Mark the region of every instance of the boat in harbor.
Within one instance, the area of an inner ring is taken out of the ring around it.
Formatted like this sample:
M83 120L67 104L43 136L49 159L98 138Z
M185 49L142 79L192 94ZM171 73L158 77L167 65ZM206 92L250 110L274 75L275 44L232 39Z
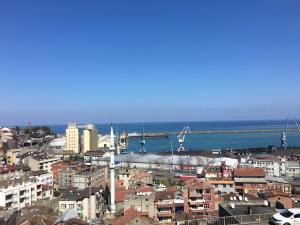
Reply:
M143 136L145 138L167 138L169 136L168 133L164 132L160 132L156 133L144 133ZM141 133L133 132L132 133L128 133L128 138L139 138L143 135Z

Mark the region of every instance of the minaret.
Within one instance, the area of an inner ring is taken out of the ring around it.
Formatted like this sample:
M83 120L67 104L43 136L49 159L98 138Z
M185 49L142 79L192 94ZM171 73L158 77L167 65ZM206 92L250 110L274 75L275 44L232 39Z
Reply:
M114 156L115 147L114 144L114 137L113 128L111 125L110 138L110 172L111 188L110 192L111 202L111 213L114 214L116 209L115 204L115 173Z

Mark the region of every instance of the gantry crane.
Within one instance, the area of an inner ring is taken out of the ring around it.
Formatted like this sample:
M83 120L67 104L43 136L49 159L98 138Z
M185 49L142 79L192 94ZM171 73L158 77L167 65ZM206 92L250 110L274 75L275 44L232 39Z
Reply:
M184 144L183 146L185 139L185 137L187 133L191 133L190 128L187 126L186 125L178 136L177 135L179 145L178 152L182 152L185 151Z
M287 137L289 122L290 118L288 117L286 121L286 123L285 130L281 132L281 147L285 148L286 151L287 144L286 139L287 141ZM296 118L292 119L295 123L297 127L299 133L300 135L300 128L298 123L296 119L294 119Z
M141 146L140 151L140 153L146 153L146 150L144 146L145 146L144 132L144 128L142 131L140 142L140 148Z

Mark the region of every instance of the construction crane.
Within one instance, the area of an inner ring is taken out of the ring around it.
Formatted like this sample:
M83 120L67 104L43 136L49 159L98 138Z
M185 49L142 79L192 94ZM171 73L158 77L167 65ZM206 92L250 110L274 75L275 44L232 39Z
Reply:
M288 117L286 121L286 123L285 130L281 132L281 147L285 148L286 151L287 145L287 138L288 130L289 122L290 118ZM299 133L300 135L300 128L298 123L296 119L294 118L293 120L295 123L297 127Z
M144 132L144 128L142 131L140 142L140 148L141 146L140 151L140 153L146 153L146 150L144 146L145 146Z
M190 128L187 126L186 125L178 136L177 135L179 145L178 152L182 152L185 151L184 144L183 146L185 139L185 137L187 133L191 133Z

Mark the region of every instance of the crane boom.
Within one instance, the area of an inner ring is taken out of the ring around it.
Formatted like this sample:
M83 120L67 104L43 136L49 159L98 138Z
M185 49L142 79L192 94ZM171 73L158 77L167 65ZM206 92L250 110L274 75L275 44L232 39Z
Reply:
M287 144L286 140L287 140L288 129L290 117L288 117L286 121L286 123L285 130L281 132L281 147L284 147L286 150ZM297 127L299 133L300 135L300 128L298 123L295 117L294 119L293 119Z
M185 140L185 136L186 138L187 133L191 133L189 126L185 126L178 136L177 136L179 144L179 146L178 151L181 152L185 151L185 149L183 145Z

